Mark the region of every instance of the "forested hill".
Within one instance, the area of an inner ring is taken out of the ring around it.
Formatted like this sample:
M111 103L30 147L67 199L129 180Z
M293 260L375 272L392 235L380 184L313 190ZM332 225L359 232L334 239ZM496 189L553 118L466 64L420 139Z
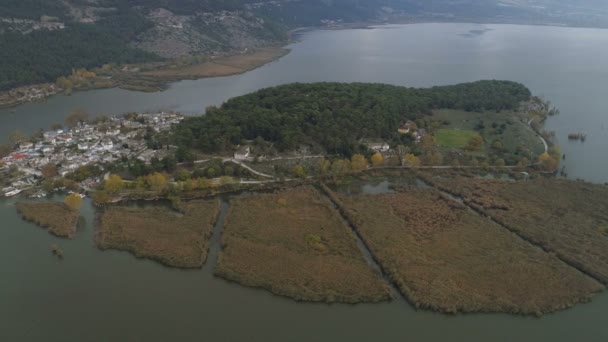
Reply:
M598 0L567 1L563 0L440 0L427 1L414 0L0 0L0 91L26 84L55 81L58 76L69 74L73 68L89 68L111 63L136 63L192 56L239 53L243 51L271 45L280 45L286 42L288 30L304 26L333 25L352 22L371 22L460 21L549 24L608 27L608 3Z
M479 81L471 83L422 89L410 88L382 84L338 83L293 84L260 90L251 94L231 99L218 108L210 108L204 116L188 118L175 128L173 134L175 143L184 148L192 148L209 153L227 151L247 140L261 139L273 143L280 150L292 150L303 144L331 153L349 155L358 150L361 139L380 139L396 143L401 139L411 139L410 135L399 135L397 131L400 125L409 120L430 119L431 110L440 108L479 111L489 110L496 111L516 109L522 101L529 100L531 92L522 84L506 81Z

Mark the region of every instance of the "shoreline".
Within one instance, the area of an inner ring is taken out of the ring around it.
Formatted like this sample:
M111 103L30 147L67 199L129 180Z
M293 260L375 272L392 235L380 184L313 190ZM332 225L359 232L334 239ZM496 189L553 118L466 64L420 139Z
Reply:
M28 103L37 103L44 102L57 95L64 95L68 96L76 92L83 92L102 89L111 89L118 88L131 91L145 92L149 93L163 91L172 83L187 80L193 80L240 75L259 68L278 60L287 55L292 51L286 47L293 42L290 40L287 44L280 46L270 46L256 49L250 52L215 57L203 62L187 65L175 69L169 64L177 60L168 61L166 66L157 70L150 70L139 72L129 72L129 68L139 69L138 65L123 66L128 70L117 74L116 78L106 79L104 84L87 86L79 89L62 89L31 100L11 99L0 103L0 110L15 108ZM35 91L39 88L53 86L53 82L23 86L0 92L0 97L19 90L30 91Z
M298 27L287 32L289 39L285 44L261 47L242 53L230 54L214 57L202 62L185 65L175 68L171 63L176 63L177 59L170 60L156 70L150 70L133 72L129 69L154 68L154 63L138 65L123 65L124 71L118 72L115 78L102 78L95 80L101 83L95 85L85 86L79 89L60 89L28 100L12 99L0 103L0 110L15 108L28 103L36 103L43 102L56 95L70 95L75 92L120 88L126 90L142 92L162 92L171 84L180 81L240 75L259 68L278 60L290 53L289 45L297 42L296 36L309 32L320 30L333 31L363 29L373 29L397 25L434 24L468 24L491 25L537 26L548 27L608 30L608 26L574 25L562 23L522 22L508 20L458 19L402 18L386 21L376 22L372 21L364 22L341 23L335 25ZM42 88L56 85L50 82L27 85L13 88L0 92L0 97L9 93L22 90L36 92ZM252 64L247 64L247 59L253 59Z

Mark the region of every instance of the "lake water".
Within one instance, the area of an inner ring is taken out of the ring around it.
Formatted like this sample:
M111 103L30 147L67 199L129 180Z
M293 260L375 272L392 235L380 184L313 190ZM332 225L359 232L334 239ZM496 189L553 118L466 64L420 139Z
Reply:
M608 310L608 294L597 295L591 303L538 319L498 314L450 316L415 310L403 301L370 305L326 305L297 303L268 293L231 284L212 276L213 260L201 270L185 271L166 268L152 261L139 260L127 253L97 250L93 243L93 210L88 202L82 211L87 223L74 241L59 240L19 218L11 200L0 200L0 341L379 341L608 341L605 314ZM497 25L455 24L419 24L406 26L390 26L369 30L317 31L304 34L301 41L291 46L293 52L280 60L243 75L176 83L163 93L146 94L114 89L77 93L69 97L56 96L41 104L27 104L12 110L0 110L0 138L15 129L31 131L60 121L74 108L84 108L95 114L115 114L131 111L171 109L193 114L202 112L206 106L219 104L229 98L261 88L291 82L334 81L380 82L410 86L428 86L486 79L508 79L525 83L534 93L545 96L561 109L561 115L548 121L547 128L556 130L563 150L567 155L566 165L570 176L597 182L608 182L608 97L605 93L608 76L608 34L607 30ZM589 135L586 143L569 143L565 136L572 131L584 131ZM59 261L50 254L51 244L59 244L65 251L65 260ZM484 34L468 33L488 27Z

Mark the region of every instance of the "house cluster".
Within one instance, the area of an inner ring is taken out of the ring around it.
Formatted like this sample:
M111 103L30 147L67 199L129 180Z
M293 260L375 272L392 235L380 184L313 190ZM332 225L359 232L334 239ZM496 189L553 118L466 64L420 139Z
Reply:
M403 124L398 128L398 132L401 134L408 134L412 135L415 139L416 143L420 143L421 139L428 134L426 130L422 128L418 128L415 122L409 120Z
M179 114L162 112L153 114L140 114L135 118L115 117L103 122L96 124L81 123L71 129L59 130L44 132L40 140L36 142L22 142L15 151L0 161L0 171L9 172L19 175L13 179L10 187L3 189L3 195L8 196L16 194L39 183L45 167L49 165L54 165L60 176L65 176L83 166L95 164L105 164L114 162L123 158L137 158L147 163L160 152L148 148L144 138L147 130L152 129L157 132L167 130L174 124L179 122L184 118Z

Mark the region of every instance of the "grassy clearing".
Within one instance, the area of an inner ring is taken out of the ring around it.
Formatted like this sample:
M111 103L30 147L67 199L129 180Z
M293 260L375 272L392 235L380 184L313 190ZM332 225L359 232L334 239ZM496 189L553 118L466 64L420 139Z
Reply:
M79 212L71 210L63 203L57 202L18 202L16 205L17 210L24 219L47 229L52 234L64 238L75 238L79 216Z
M589 299L592 294L603 289L602 285L552 256L533 246L496 224L475 214L463 205L443 197L434 189L410 189L402 193L378 195L350 196L340 196L340 203L376 257L404 295L418 307L427 308L443 312L503 312L523 314L538 314L556 311Z
M487 153L497 153L490 148L495 141L500 141L502 146L501 153L512 155L516 158L525 157L532 160L537 156L544 152L544 146L540 140L532 130L528 127L522 114L511 112L486 112L480 113L455 110L437 110L433 112L434 118L448 123L442 130L451 131L457 130L463 132L469 131L476 132L483 137L485 144L484 149L480 152ZM450 148L452 146L439 144L443 147ZM457 148L465 147L461 145Z
M472 138L479 135L477 132L469 130L449 129L441 129L437 131L435 138L437 143L442 147L449 148L456 148L461 149L466 147L471 139Z
M222 240L223 248L215 274L221 277L247 286L263 288L273 293L304 301L325 302L343 302L350 303L383 301L390 298L389 289L378 274L373 271L366 262L357 246L354 235L342 221L339 216L320 196L318 192L311 187L301 187L274 194L266 194L237 199L233 203L228 216Z
M541 179L525 182L516 182L496 180L487 180L460 178L452 179L431 179L440 188L464 198L467 202L521 235L546 249L554 252L569 263L601 280L604 284L608 284L608 236L597 228L608 225L608 186L552 179Z
M96 244L101 249L112 249L128 251L140 258L149 258L171 267L188 268L197 268L202 266L207 259L208 247L208 241L211 235L214 223L219 213L220 207L219 201L199 201L181 203L182 214L162 205L144 208L120 206L109 206L100 216Z

